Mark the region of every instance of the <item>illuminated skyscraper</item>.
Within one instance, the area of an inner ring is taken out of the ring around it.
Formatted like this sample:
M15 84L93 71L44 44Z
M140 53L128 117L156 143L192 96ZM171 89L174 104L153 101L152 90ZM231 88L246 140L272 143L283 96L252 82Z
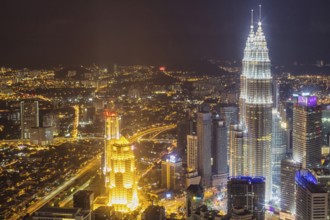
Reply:
M241 129L243 128L239 125L231 125L230 128L230 141L229 148L230 152L229 167L229 175L231 176L235 176L246 175L247 173L247 147L245 143L246 133Z
M110 162L111 151L111 147L112 143L120 137L120 120L121 120L120 116L113 112L107 110L104 112L105 120L105 146L103 168L103 172L105 176L107 182L108 175L106 174L110 172L110 166L109 162Z
M113 112L105 111L105 141L104 164L103 170L105 177L105 184L109 197L108 205L113 206L116 211L125 212L135 209L138 205L137 186L136 181L135 158L133 152L132 147L126 138L122 136L120 138L120 116Z
M135 165L135 158L133 152L132 147L126 138L122 137L112 143L108 149L110 154L108 157L108 178L106 184L109 194L109 200L108 205L113 206L116 211L127 212L135 209L138 205L137 185Z
M298 104L295 105L293 111L293 159L298 162L302 163L302 168L309 168L314 167L320 164L321 157L322 127L321 123L322 115L322 111L321 106L317 105L317 96L298 96Z
M284 212L289 213L293 215L296 213L296 195L295 178L295 174L297 170L301 169L301 163L296 162L291 159L283 159L281 162L281 182L280 186L281 194L280 192L281 202L281 211Z
M187 135L187 165L188 171L192 171L197 170L197 136L195 135Z
M107 140L114 139L119 139L120 135L120 123L121 119L119 115L113 112L105 111L105 136Z
M21 139L30 139L31 133L31 128L34 127L39 127L39 102L35 100L25 100L20 102L20 106L21 126Z
M257 31L254 33L253 18L252 18L249 37L248 37L244 53L241 81L240 101L240 122L247 134L246 142L247 146L248 168L248 175L255 176L264 176L266 179L266 200L270 200L271 188L271 153L272 119L272 107L273 103L272 90L272 78L270 66L270 62L266 40L262 28L262 24L260 18L259 19Z

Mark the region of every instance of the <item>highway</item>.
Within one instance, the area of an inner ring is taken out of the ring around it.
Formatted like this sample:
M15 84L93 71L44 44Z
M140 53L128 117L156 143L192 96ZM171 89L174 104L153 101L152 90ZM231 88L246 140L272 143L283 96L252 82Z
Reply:
M100 154L98 154L94 159L84 167L74 176L49 194L38 201L31 206L27 208L24 212L17 214L18 216L19 217L15 219L18 219L22 217L28 213L30 214L33 213L39 209L50 201L64 190L69 186L76 180L81 177L87 172L93 169L97 169L100 167L101 163Z
M168 130L174 129L176 126L176 124L170 124L172 125L168 125L157 127L152 128L141 131L137 133L128 139L132 143L138 140L144 136L149 134L156 133L160 133L164 132Z

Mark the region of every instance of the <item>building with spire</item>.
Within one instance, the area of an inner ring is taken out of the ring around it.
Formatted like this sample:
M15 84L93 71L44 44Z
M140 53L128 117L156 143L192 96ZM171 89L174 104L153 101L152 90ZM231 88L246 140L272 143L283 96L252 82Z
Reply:
M104 114L105 116L105 146L103 170L105 178L105 185L108 196L108 205L114 207L114 211L127 212L135 209L138 205L137 184L135 163L135 159L131 144L129 142L126 138L120 135L120 116L116 113L106 110Z
M262 29L261 14L261 6L259 6L259 18L257 32L254 31L253 18L253 10L251 14L251 22L250 31L244 51L243 65L242 69L240 97L239 101L240 107L240 123L243 129L247 134L246 138L248 163L248 175L255 176L262 176L266 178L266 200L270 200L271 190L271 149L272 127L272 109L273 103L272 88L273 84L270 66L271 65L269 57L266 39Z
M133 152L132 147L129 142L125 137L121 136L121 137L113 142L110 147L110 156L108 157L109 169L109 175L107 179L106 186L108 190L109 194L109 200L108 205L113 206L115 211L124 212L132 211L137 208L138 204L137 185L135 165L135 158Z

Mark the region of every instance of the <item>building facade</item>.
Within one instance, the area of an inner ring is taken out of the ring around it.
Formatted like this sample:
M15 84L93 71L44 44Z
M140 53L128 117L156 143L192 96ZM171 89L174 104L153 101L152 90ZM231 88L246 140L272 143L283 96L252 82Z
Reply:
M197 128L198 158L197 157L198 165L198 170L197 168L198 173L201 177L201 185L204 187L210 187L212 184L212 179L211 181L212 176L211 147L211 142L212 134L211 130L212 124L211 113L207 112L199 112L197 115Z
M135 159L131 145L126 138L125 139L122 135L119 139L114 141L111 145L108 153L110 154L108 158L109 172L109 176L106 180L106 187L109 193L109 200L108 205L114 207L115 211L126 212L134 210L138 206L137 183L135 164Z
M263 220L265 217L265 178L261 177L240 176L236 177L230 177L227 184L227 188L228 198L227 205L228 213L230 213L233 208L241 208L250 211L257 220Z
M197 160L197 145L198 147L197 135L187 135L187 168L189 172L192 171L197 170L197 165L198 167Z
M321 122L322 115L322 111L321 106L317 106L317 97L313 96L298 96L298 104L295 105L293 111L293 159L298 162L301 162L303 168L308 168L315 167L320 164L321 158L322 125Z
M174 155L170 155L169 157L162 161L161 168L161 181L162 187L167 189L168 190L176 190L182 188L181 184L182 182L181 178L182 168L182 161Z
M246 175L247 173L247 147L245 143L246 133L242 130L242 126L238 125L231 125L230 128L230 143L229 148L230 152L229 167L229 175L232 176Z
M20 102L20 107L21 127L21 139L30 139L31 135L31 128L34 127L39 127L39 102L35 100L25 100Z
M296 206L296 220L307 220L311 219L316 220L326 220L328 211L328 194L323 188L318 185L317 180L310 171L305 169L301 169L296 172L295 180L297 185Z
M281 208L282 212L288 213L294 215L296 212L296 193L295 178L295 172L301 168L301 163L295 161L291 159L283 159L281 162L281 182L280 186Z

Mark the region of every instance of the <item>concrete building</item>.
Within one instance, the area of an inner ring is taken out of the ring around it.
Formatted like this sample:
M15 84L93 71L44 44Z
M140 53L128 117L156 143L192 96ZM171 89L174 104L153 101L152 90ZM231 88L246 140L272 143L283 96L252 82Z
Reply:
M240 208L245 209L253 213L253 216L258 220L263 220L265 217L265 178L261 177L240 176L236 177L230 177L227 184L228 202L227 209L229 214L233 208Z
M186 201L186 216L188 220L192 220L196 219L195 213L197 210L203 203L204 192L202 187L199 185L191 185L187 188Z
M182 178L181 180L182 172L182 162L180 158L178 158L174 155L170 155L169 157L162 161L161 168L161 183L162 187L167 189L168 190L177 190L182 188Z
M142 220L164 220L166 219L165 208L162 206L156 206L152 205L148 207L147 207L142 214Z
M316 220L326 220L328 212L328 194L322 187L318 185L316 179L309 170L301 169L296 172L295 180L297 185L296 206L296 220L307 220L311 219Z
M93 191L83 190L79 190L81 191L76 192L73 197L73 206L76 208L80 208L83 210L91 210L92 212L93 208L94 197L94 193Z
M296 212L296 203L295 205L296 197L295 175L295 172L301 168L301 163L296 162L291 159L283 159L281 162L281 182L280 189L281 207L281 211L289 214L293 214L293 216Z
M198 153L198 170L197 168L198 173L201 177L201 185L204 187L211 187L212 183L211 179L212 177L212 171L211 167L212 165L211 156L212 158L211 151L211 141L212 135L211 131L212 125L211 113L207 112L199 112L197 115L197 131Z
M281 162L286 156L287 151L286 136L286 130L285 123L283 122L281 117L278 111L274 108L273 107L272 117L273 115L272 122L272 182L273 186L272 189L275 195L275 197L279 197L276 195L279 195L280 191L281 177Z
M321 117L322 119L322 111L321 107L317 105L317 96L298 96L298 104L295 105L293 111L293 159L298 162L301 162L303 168L311 168L315 167L319 165L321 161L321 152L322 130Z
M197 165L198 167L197 161L198 163L197 158L198 158L197 156L198 146L197 135L187 135L187 167L188 171L192 171L197 170Z
M40 145L48 145L52 143L53 141L53 127L31 127L30 130L30 142L31 144Z
M92 219L92 215L90 211L83 211L82 209L78 208L68 208L48 207L44 207L36 211L32 216L32 220L90 220Z
M228 174L227 155L227 129L226 124L224 120L220 119L219 115L215 115L215 116L212 120L212 142L211 146L212 160L211 165L212 163L212 174L215 175Z
M229 150L230 148L229 171L229 175L232 176L246 175L247 173L247 147L245 142L246 140L246 133L242 130L242 126L238 125L231 125L230 128L230 145Z
M39 102L35 100L25 100L20 102L20 107L21 127L21 139L30 139L31 135L31 128L34 127L39 127Z

